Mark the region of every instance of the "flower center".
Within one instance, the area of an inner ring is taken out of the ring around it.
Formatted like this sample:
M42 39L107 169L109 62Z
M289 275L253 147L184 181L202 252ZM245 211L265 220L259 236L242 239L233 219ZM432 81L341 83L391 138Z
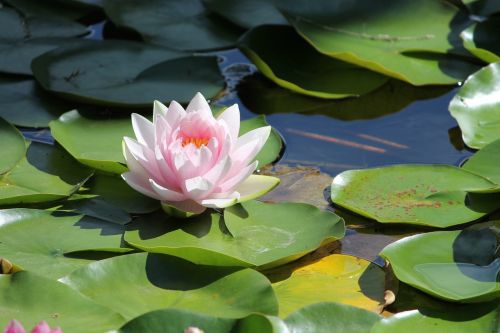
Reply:
M206 146L208 144L209 140L208 138L201 138L187 137L182 139L182 145L183 147L189 144L193 144L198 148L199 148L204 145Z

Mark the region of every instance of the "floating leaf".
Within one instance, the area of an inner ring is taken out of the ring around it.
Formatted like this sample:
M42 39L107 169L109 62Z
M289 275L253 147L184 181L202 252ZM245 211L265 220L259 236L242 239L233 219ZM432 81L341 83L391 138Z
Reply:
M82 18L99 8L95 5L100 0L87 0L89 1L81 0L52 0L48 1L30 0L6 0L4 1L21 11L24 15L29 17L33 16L38 17L61 18L72 20Z
M213 14L205 8L201 0L171 0L167 1L157 0L139 2L132 0L106 0L103 5L107 14L116 25L133 29L140 33L146 42L162 45L172 49L185 50L204 50L232 47L239 36L239 29L228 22Z
M269 24L288 24L285 18L275 6L274 1L266 0L240 0L236 1L228 0L205 0L203 1L209 9L224 17L226 19L243 28L249 29L260 25Z
M357 333L370 332L371 327L381 319L378 315L368 311L351 306L338 303L319 303L301 309L291 314L285 319L285 323L290 332L296 333L317 332L330 332Z
M15 125L26 127L48 127L48 123L52 120L56 119L64 112L72 108L67 103L54 98L42 90L34 80L27 78L4 76L0 76L0 116Z
M78 190L81 185L91 176L93 171L81 165L63 150L54 146L32 142L25 155L11 170L0 176L0 204L5 205L9 204L32 203L36 203L52 201L67 197Z
M0 149L1 153L0 158L0 175L2 175L13 168L24 156L26 151L26 144L24 139L21 133L17 129L1 118L0 119L0 142L1 144Z
M460 34L464 42L464 47L479 58L490 63L500 61L500 47L497 41L494 37L496 32L500 27L500 19L497 17L491 17L485 21L474 24L469 27Z
M318 52L311 46L297 35L291 27L283 26L267 26L258 26L245 34L239 42L240 49L250 58L263 74L278 85L302 94L323 98L340 98L361 95L376 89L387 81L387 77L345 62L329 57Z
M290 203L274 204L267 204L254 201L249 201L242 204L225 209L223 218L217 213L208 214L192 219L187 224L185 220L176 220L163 215L152 216L138 221L125 235L125 241L130 245L149 252L164 253L180 257L196 263L226 266L239 266L268 268L280 265L296 259L324 244L342 238L345 230L343 220L333 213L322 211L312 205Z
M461 56L465 53L461 48L461 42L452 29L463 29L464 25L468 22L465 13L461 13L453 5L439 1L403 1L395 0L381 4L376 1L362 0L343 7L334 2L326 1L316 2L314 6L306 6L307 1L291 2L282 5L290 22L301 36L313 45L320 52L330 56L416 85L437 84L453 84L464 79L479 67L459 57L445 53L450 51Z
M253 312L272 314L277 313L277 303L269 281L262 275L254 270L246 269L237 271L233 268L217 267L198 265L178 258L157 254L139 253L107 259L95 262L74 272L61 280L96 302L120 313L126 318L130 319L150 311L165 308L188 309L206 314L229 318L236 318L245 316Z
M497 184L500 184L500 170L497 165L500 165L500 139L487 145L483 148L470 157L462 168L468 171L472 172L481 176Z
M500 62L489 65L476 72L467 79L454 98L450 102L449 109L452 115L457 121L462 131L462 136L465 143L470 147L479 149L492 142L500 138Z
M366 260L346 255L334 254L318 259L310 259L306 257L297 262L266 272L266 276L271 279L280 307L280 317L284 317L305 306L320 302L337 302L355 306L375 312L381 312L384 303L385 281L385 273L381 268Z
M495 0L461 0L467 7L472 14L480 16L479 18L491 15L500 12L500 3Z
M488 229L478 230L448 231L434 232L407 237L389 245L380 254L389 261L394 272L398 279L414 287L432 295L449 301L472 302L478 302L497 299L500 295L500 284L497 280L497 276L500 269L500 259L495 257L497 242L495 234Z
M453 311L448 309L440 312L432 311L433 312L415 310L398 313L391 317L385 318L375 324L370 332L373 333L393 333L406 332L411 333L415 332L438 333L446 332L461 333L489 333L498 331L498 318L500 315L498 306L484 305L476 305L473 307L468 307L458 310Z
M191 99L193 92L199 91L209 98L217 95L224 86L224 81L219 71L216 56L192 56L160 47L135 42L114 40L98 41L85 40L78 43L64 46L44 54L32 61L32 69L36 79L46 90L58 93L63 97L76 101L109 106L149 107L154 99L166 102L174 99L183 104Z
M131 123L130 118L92 119L83 117L75 110L64 114L56 121L50 123L52 134L57 141L74 157L80 162L93 168L107 172L119 174L128 170L123 164L125 163L122 150L122 140L124 136L134 137L134 134ZM255 157L260 161L259 166L275 161L282 148L282 143L281 139L277 133L273 131L260 153ZM240 135L255 128L268 125L263 117L258 117L251 119L242 121L240 126Z
M336 176L333 181L331 189L331 198L334 203L366 217L371 218L383 223L405 223L430 226L443 228L472 221L499 207L496 195L477 194L468 197L466 191L493 189L495 184L482 177L465 171L456 167L445 165L397 165L371 169L346 171Z
M109 309L95 303L62 283L45 278L30 272L19 272L12 275L0 275L0 306L2 310L0 314L0 327L5 327L14 318L21 322L24 327L33 327L43 320L47 322L52 327L59 327L66 332L83 333L101 333L120 326L124 321L123 317Z
M123 228L115 224L106 223L79 215L59 213L33 209L18 208L0 210L0 255L23 269L34 272L39 275L55 279L65 275L78 268L88 264L91 259L67 257L67 254L78 251L95 251L126 252L131 250L120 247Z

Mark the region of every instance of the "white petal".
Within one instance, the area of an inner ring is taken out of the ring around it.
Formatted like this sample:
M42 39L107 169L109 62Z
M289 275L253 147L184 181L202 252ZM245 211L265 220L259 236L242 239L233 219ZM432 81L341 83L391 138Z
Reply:
M195 214L199 214L206 210L206 207L203 206L196 202L192 200L184 200L186 201L170 202L163 202L163 204L171 206L181 211L195 213Z
M153 119L155 122L157 118L166 116L168 109L164 104L157 100L155 100L153 104Z
M236 141L238 137L240 126L240 114L239 109L237 104L234 104L226 109L217 119L217 120L221 120L225 122L229 131L230 134L233 141Z
M186 112L182 106L177 102L176 101L172 101L169 106L168 111L166 115L166 119L171 128L174 128L177 124L180 119L186 116Z
M186 199L185 195L176 191L171 190L162 186L158 184L152 179L149 180L149 181L153 190L159 195L162 201L182 201Z
M133 113L131 116L132 122L132 126L138 142L142 144L151 148L154 147L155 142L154 137L154 127L152 123L147 119L139 114Z
M152 191L150 187L144 183L144 179L140 177L136 174L131 172L126 172L121 175L125 182L134 189L139 192L147 196L151 197L155 199L160 200L160 196L156 193Z
M128 150L131 155L142 167L147 173L149 178L154 178L161 183L166 182L161 172L156 159L155 153L149 148L128 137L124 137L123 141L125 146Z
M233 161L240 164L244 166L251 162L260 151L262 147L260 139L255 139L255 140L248 142L234 150L231 154Z
M260 175L250 175L247 179L240 184L235 190L240 193L240 197L238 202L242 202L254 199L263 195L267 193L279 185L280 179L275 177Z
M214 184L210 183L207 179L199 176L185 180L185 186L187 193L192 200L197 200L204 197L212 191Z
M261 127L253 130L246 133L240 137L238 139L235 149L237 149L242 146L253 140L258 139L261 148L264 145L268 138L270 134L271 130L271 126L264 126L266 127Z
M230 157L226 156L223 160L219 161L216 165L205 174L204 177L205 178L212 183L216 184L224 177L225 177L230 170L232 165L232 161Z
M146 182L149 177L149 175L147 172L131 153L128 147L125 142L126 141L122 141L122 148L124 157L128 168L130 172L134 173L143 178L145 182Z
M202 94L198 92L193 98L188 105L186 109L186 112L197 112L201 115L207 117L213 117L210 107L207 101Z
M201 205L202 205L209 208L225 208L233 205L237 203L239 199L235 198L224 198L222 199L206 199L201 201Z

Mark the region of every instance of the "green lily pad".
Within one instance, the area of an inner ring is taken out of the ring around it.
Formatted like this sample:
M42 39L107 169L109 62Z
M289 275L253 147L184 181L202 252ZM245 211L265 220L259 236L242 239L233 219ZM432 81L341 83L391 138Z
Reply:
M437 1L404 1L396 0L385 2L382 6L378 1L360 0L349 6L340 6L334 2L328 1L316 2L314 6L305 6L306 2L290 2L283 6L290 22L301 36L314 46L318 51L327 55L416 85L437 84L453 84L464 79L479 67L461 58L465 54L460 40L450 28L460 30L468 23L465 13L460 13L457 7ZM461 56L457 57L446 52L451 52ZM356 20L346 19L346 17L356 17Z
M385 318L375 324L369 333L393 333L406 332L411 333L416 332L439 333L445 332L462 333L489 333L498 331L498 318L500 315L498 306L484 305L474 305L474 307L468 307L458 310L449 310L438 312L421 311L415 310L398 313L391 317Z
M92 174L93 171L81 165L63 150L55 146L32 142L29 147L25 156L10 170L6 173L0 176L0 205L9 205L25 203L36 203L52 201L67 197L77 191L80 187Z
M20 132L6 121L0 117L0 138L1 146L0 171L0 175L2 175L13 168L24 156L26 151L26 144L24 138Z
M500 3L495 0L461 0L467 7L472 14L479 16L479 18L489 16L500 12Z
M19 272L12 275L0 275L0 306L2 310L0 314L0 327L6 327L10 320L15 318L22 323L24 327L33 327L44 319L52 328L59 327L65 332L84 333L101 333L118 327L123 324L124 318L111 310L95 303L62 283L45 278L30 272Z
M246 269L238 271L232 268L197 265L182 259L164 255L156 254L139 253L107 259L95 262L74 272L61 280L96 302L120 313L126 318L130 319L150 311L169 307L197 311L206 314L229 318L236 318L243 317L253 312L272 314L277 313L277 303L269 281L262 275L254 270Z
M206 9L201 0L171 0L167 1L157 0L139 2L132 0L105 0L104 5L105 12L116 25L133 29L140 33L145 41L179 50L205 50L225 48L233 46L240 34L239 28L218 17Z
M467 161L461 168L479 175L497 184L500 184L500 171L498 167L500 164L500 139L487 145L483 148L470 157Z
M388 77L330 57L318 52L295 33L291 27L266 25L257 27L246 33L239 42L239 47L253 62L263 74L278 85L302 94L323 98L341 98L361 95L376 89L387 81Z
M384 303L385 281L385 273L382 268L366 260L342 254L333 254L319 259L307 256L300 260L264 273L272 282L280 307L279 317L284 317L305 306L320 302L337 302L362 308L377 313L381 312Z
M3 43L0 40L0 72L14 74L32 75L31 64L32 60L46 52L53 50L63 45L77 42L79 39L65 38L35 38L31 39L21 40L15 42Z
M125 241L132 246L148 252L169 254L189 260L196 263L223 266L236 266L268 268L287 263L300 257L322 245L343 237L345 230L343 220L333 213L322 211L312 205L291 203L267 204L256 201L249 201L226 209L223 217L215 213L207 213L192 219L187 224L185 220L176 220L163 215L157 215L138 220L136 224L131 226L125 235Z
M24 17L12 8L0 7L0 43L17 42L15 41L45 37L72 37L82 35L88 32L87 28L83 25L75 22L59 19L43 17Z
M421 234L405 238L389 245L380 254L389 261L394 272L398 279L412 286L436 297L450 301L469 302L479 302L497 299L500 295L500 282L496 279L500 268L500 259L495 257L495 252L497 245L497 240L495 234L487 228L482 230L444 231Z
M497 42L493 37L500 27L500 18L496 17L491 17L485 21L474 24L469 27L461 33L461 38L463 39L465 48L482 60L491 63L500 61L500 47Z
M331 188L331 198L334 203L366 217L371 218L383 223L404 223L430 226L442 228L465 223L475 220L499 207L497 195L477 194L468 196L466 191L480 191L495 188L495 184L486 179L456 167L445 165L396 165L385 167L362 170L352 170L341 173L334 178Z
M492 142L500 138L500 62L496 62L484 67L469 77L464 83L456 95L451 101L449 107L451 114L457 121L462 131L462 136L465 143L470 147L479 149Z
M332 332L355 333L360 333L369 332L371 328L375 324L381 319L380 316L372 312L361 309L351 306L339 303L319 303L303 308L291 314L285 319L285 323L290 332L296 333L317 332Z
M222 16L229 21L243 28L248 29L256 27L260 25L269 24L280 24L282 25L289 24L285 18L274 4L275 1L265 0L240 0L236 1L228 0L203 0L204 3L209 9Z
M48 1L30 0L4 0L9 4L17 9L28 17L32 17L65 18L63 19L74 20L82 18L93 12L98 8L97 4L99 0L95 1L89 0L90 1L76 0L52 0Z
M157 46L134 42L113 40L99 41L84 40L78 43L64 46L36 58L32 63L33 74L39 83L47 90L57 93L62 97L76 101L100 105L130 107L149 107L154 99L166 102L174 99L181 103L187 102L192 98L193 92L199 91L209 98L218 94L224 88L224 81L219 71L216 56L192 56Z
M64 112L71 109L69 105L63 101L57 99L43 91L33 79L9 76L0 76L0 117L2 117L11 123L18 126L29 127L48 127L48 123L52 120L56 119Z
M434 98L448 92L450 88L443 86L430 86L416 87L402 81L391 79L381 87L360 97L336 100L330 100L314 98L295 93L290 90L281 88L258 74L246 77L241 81L237 88L238 95L243 104L254 113L270 115L280 113L298 113L306 115L323 115L342 120L352 120L373 119L397 112L413 102L419 100Z
M7 259L25 270L29 270L39 275L54 279L59 278L78 268L86 265L93 260L88 259L70 257L66 254L80 251L127 252L131 249L120 248L123 227L115 224L107 223L79 215L52 212L34 209L17 208L0 210L0 256Z
M122 150L122 141L124 136L134 137L134 134L130 118L92 119L83 117L75 110L63 114L57 121L50 122L51 132L55 139L74 157L80 162L93 168L107 172L117 174L127 171ZM259 161L259 166L263 166L276 160L282 148L283 143L279 135L273 130L262 150L256 157ZM240 135L256 128L268 125L263 117L258 117L240 122Z

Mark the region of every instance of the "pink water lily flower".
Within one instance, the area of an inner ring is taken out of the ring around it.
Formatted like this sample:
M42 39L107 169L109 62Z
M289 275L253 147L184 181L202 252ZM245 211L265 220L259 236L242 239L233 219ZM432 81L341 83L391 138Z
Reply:
M32 333L62 333L61 329L60 328L56 328L52 330L48 324L45 321L41 321L40 323L35 326L31 332ZM24 327L16 320L11 320L7 327L5 328L4 333L25 333Z
M255 129L239 137L240 121L239 109L236 104L226 109L215 119L212 113L209 104L201 94L197 93L185 110L179 103L172 101L168 108L158 101L154 102L153 123L139 114L132 114L132 123L136 139L124 137L124 154L129 171L121 175L123 179L136 190L148 196L162 201L164 207L173 207L177 210L196 214L202 212L207 208L225 208L242 201L253 199L268 192L280 182L277 178L253 174L259 164L254 159L266 142L271 130L270 126Z

